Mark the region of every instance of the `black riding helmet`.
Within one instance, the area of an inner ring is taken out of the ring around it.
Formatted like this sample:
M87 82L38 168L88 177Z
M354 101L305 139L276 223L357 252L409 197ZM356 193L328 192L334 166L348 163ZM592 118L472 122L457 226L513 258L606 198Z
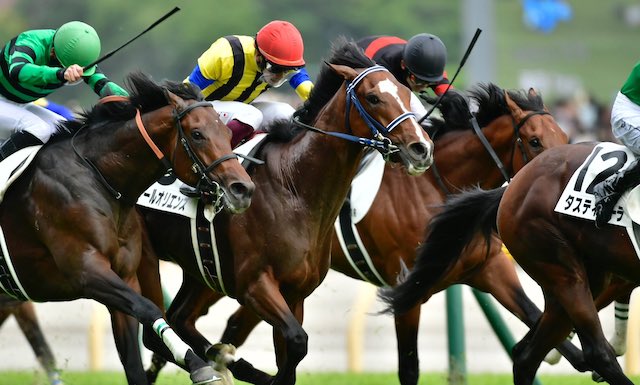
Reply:
M442 80L447 57L446 47L438 37L432 34L422 33L412 37L406 44L403 54L404 63L408 70L415 75L418 79L428 82L438 82Z

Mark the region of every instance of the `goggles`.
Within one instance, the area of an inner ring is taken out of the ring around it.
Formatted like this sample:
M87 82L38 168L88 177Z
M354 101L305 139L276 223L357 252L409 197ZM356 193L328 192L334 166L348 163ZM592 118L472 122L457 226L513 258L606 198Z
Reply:
M284 74L285 76L291 74L300 69L299 67L286 67L271 63L271 62L267 61L267 63L265 67L265 70L274 74Z
M432 82L420 79L416 75L411 72L409 72L409 76L413 84L414 84L419 87L432 86L433 86L439 83L436 82Z

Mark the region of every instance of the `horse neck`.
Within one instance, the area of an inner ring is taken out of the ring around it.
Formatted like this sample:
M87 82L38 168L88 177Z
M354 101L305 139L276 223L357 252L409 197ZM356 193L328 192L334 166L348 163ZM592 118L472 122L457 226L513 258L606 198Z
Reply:
M113 189L121 193L127 199L135 201L151 184L161 177L166 170L144 139L135 121L131 120L123 124L113 132L105 135L86 134L82 153L96 165L102 175ZM168 106L142 116L143 124L152 140L164 154L168 154L170 138L174 133L173 124L167 124L167 121L171 122L171 110ZM96 152L94 148L99 148L101 152Z
M363 155L363 146L342 139L308 131L295 140L285 145L274 158L278 158L274 172L280 174L279 180L294 178L290 183L283 181L282 185L294 191L295 196L305 201L305 205L316 222L320 222L320 229L330 229L349 190L351 182L355 175L359 163ZM345 98L337 94L320 112L314 124L316 128L326 131L349 133L345 126ZM365 122L358 121L357 123L352 122L352 128L356 129ZM288 169L290 177L283 177L283 169Z
M436 142L434 157L437 169L442 179L448 187L461 188L478 185L485 189L498 187L505 182L504 178L498 166L475 133L471 130L457 131L446 135ZM511 117L507 115L503 115L491 122L481 130L510 176L513 172L514 132Z

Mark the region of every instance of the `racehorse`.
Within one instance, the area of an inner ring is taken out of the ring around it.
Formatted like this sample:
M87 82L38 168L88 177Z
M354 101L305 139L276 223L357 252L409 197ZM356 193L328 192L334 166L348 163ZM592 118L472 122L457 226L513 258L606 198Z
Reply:
M0 261L3 273L0 285L7 293L20 300L42 302L89 298L104 304L111 312L113 335L129 384L146 384L147 380L141 360L137 335L138 323L154 330L163 343L161 354L169 356L189 372L194 383L208 383L219 380L214 371L186 345L164 321L162 310L140 295L136 272L141 255L142 233L135 205L138 196L156 180L169 170L190 185L199 184L209 190L223 193L229 210L240 213L249 206L254 185L230 148L230 131L219 119L209 103L203 101L200 92L191 86L170 82L160 85L141 73L133 73L126 79L132 94L130 98L110 98L95 106L77 121L65 122L56 135L34 155L31 163L6 191L0 210L0 222L6 242Z
M295 383L297 366L307 353L307 334L302 328L304 300L323 280L329 268L332 226L364 152L362 145L373 141L397 147L398 151L386 156L392 161L403 163L405 172L416 175L425 171L432 163L433 144L409 110L410 90L398 83L392 74L369 59L353 42L341 39L334 43L331 57L323 66L310 98L296 113L294 121L282 121L270 128L269 140L255 156L266 161L266 165L250 169L250 175L258 187L250 208L241 216L218 215L213 220L220 268L215 275L223 278L217 283L210 283L211 278L203 276L196 260L188 218L140 207L154 251L162 258L171 258L184 269L183 283L167 312L168 321L182 337L194 347L201 345L198 354L212 356L211 344L195 328L195 322L220 296L212 288L235 299L250 310L253 317L266 321L274 328L274 344L278 371L275 377L254 375L245 361L237 362L230 367L237 378L247 382L291 385ZM289 140L277 139L278 133L292 135ZM355 136L360 137L356 142L348 141ZM196 231L209 231L207 226Z
M472 128L468 103L465 95L451 90L442 100L440 108L444 119L434 119L431 131L435 142L435 163L429 171L419 178L407 176L401 168L386 165L379 190L369 211L356 226L371 261L370 270L358 269L345 256L335 233L333 237L331 267L356 279L364 279L379 286L395 283L406 265L412 267L416 248L423 238L425 226L443 201L447 193L468 186L479 184L485 187L496 187L503 183L505 177L500 170L501 166L509 178L529 160L548 148L567 143L567 137L546 110L540 96L534 92L505 91L493 84L483 84L469 91L470 96L477 105L476 117L491 148L485 148ZM482 252L467 253L459 268L439 283L436 292L454 283L467 283L492 294L506 307L529 325L536 321L541 313L524 293L510 259L503 252L497 239L496 246L487 258ZM418 380L417 328L419 323L420 307L418 303L410 313L396 316L400 370L399 374L401 385L416 384ZM260 320L246 307L241 307L231 318L221 342L241 346ZM499 160L497 165L489 151L494 151ZM502 276L500 280L492 279L496 275Z
M614 350L604 337L594 299L611 287L609 282L626 280L634 286L640 284L640 263L633 245L637 243L632 229L638 226L628 218L634 213L631 199L626 208L618 207L615 216L605 228L597 229L594 224L592 187L632 160L634 156L621 145L611 150L599 143L582 143L557 147L544 152L521 170L507 187L490 190L471 190L450 199L431 223L425 246L418 257L416 267L402 284L386 293L385 297L394 309L408 301L412 301L429 288L422 284L423 263L439 267L439 273L444 274L456 262L464 248L475 247L489 241L495 228L513 256L526 272L541 286L545 300L545 309L539 321L513 349L513 371L515 384L531 384L541 361L550 349L565 338L573 326L580 340L586 364L611 384L632 384L623 373L616 359Z
M0 295L0 327L12 314L22 332L32 348L38 361L46 373L51 385L63 385L58 369L56 365L56 361L51 349L40 327L34 304L30 302L26 302L18 301L7 295Z

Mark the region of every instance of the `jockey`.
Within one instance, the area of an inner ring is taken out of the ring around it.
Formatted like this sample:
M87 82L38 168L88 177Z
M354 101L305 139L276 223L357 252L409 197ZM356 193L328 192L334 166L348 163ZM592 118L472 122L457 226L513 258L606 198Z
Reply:
M198 86L206 99L210 101L222 120L232 131L231 146L235 147L261 127L276 119L291 117L295 109L288 104L280 102L254 101L257 97L270 88L279 87L288 81L302 101L308 100L313 84L305 68L303 40L301 34L294 25L286 21L275 20L268 23L258 31L256 37L235 35L224 36L218 39L200 56L194 69L185 81ZM183 193L190 196L199 196L199 191L183 185Z
M640 61L634 67L615 99L611 113L611 121L612 131L615 137L635 154L640 156ZM626 170L620 171L594 186L593 190L595 201L596 226L600 228L607 224L611 217L616 204L623 193L636 186L640 183L640 163L637 158Z
M56 130L56 123L63 119L61 116L32 102L47 96L66 84L73 84L83 79L100 97L114 94L128 96L127 92L116 84L110 81L94 66L83 71L83 67L95 61L100 55L100 40L94 28L80 21L67 22L56 30L46 29L25 31L7 43L2 50L0 80L0 128L9 131L10 136L0 147L0 161L22 148L45 143Z
M371 36L360 39L357 43L365 52L366 56L388 69L396 78L399 82L409 88L416 93L422 92L429 88L438 96L444 93L448 86L449 81L444 70L447 58L447 51L445 45L436 35L421 33L412 37L407 41L398 37L388 36ZM420 118L425 115L427 111L416 95L412 93L411 106L412 111Z
M257 97L271 87L279 87L288 81L303 102L307 99L313 85L305 68L302 36L295 26L289 22L276 20L269 23L259 30L256 37L232 35L219 38L200 56L194 69L185 81L197 85L201 90L206 100L210 100L222 119L233 131L232 147L234 147L260 127L274 119L291 116L294 110L289 104L278 102L253 102Z

